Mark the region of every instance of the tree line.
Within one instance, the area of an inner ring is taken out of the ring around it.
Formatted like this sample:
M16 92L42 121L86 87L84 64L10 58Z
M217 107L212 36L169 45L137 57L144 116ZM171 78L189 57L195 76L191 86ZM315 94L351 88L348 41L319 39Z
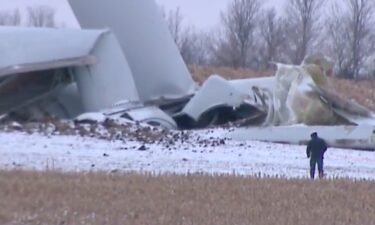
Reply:
M0 26L20 26L41 27L57 27L59 26L56 22L55 18L56 12L54 8L48 6L42 5L36 5L38 6L26 7L26 14L21 14L19 9L3 11L0 11Z
M287 0L282 13L274 7L266 6L263 0L232 0L225 11L221 12L220 26L212 31L200 31L190 25L184 24L184 18L179 9L172 10L166 13L163 9L163 16L167 21L173 37L177 44L183 57L187 64L219 65L237 68L266 69L270 67L270 62L278 62L292 64L301 64L307 55L317 53L322 53L335 60L335 75L350 79L361 79L375 76L375 32L374 19L375 1L369 0Z
M270 62L276 62L292 64L300 64L308 54L322 53L330 57L336 62L335 69L335 74L340 77L352 79L361 79L367 77L375 77L375 18L375 0L287 0L282 13L274 7L266 6L263 0L231 0L225 11L221 12L220 26L208 31L202 31L189 24L184 24L184 17L178 8L167 12L162 9L163 15L167 22L173 37L186 63L190 64L209 65L248 68L256 70L266 69L270 67ZM7 11L0 11L0 25L18 26L23 25L35 27L58 27L55 18L55 9L48 6L41 5L26 8L26 14L21 14L19 10Z

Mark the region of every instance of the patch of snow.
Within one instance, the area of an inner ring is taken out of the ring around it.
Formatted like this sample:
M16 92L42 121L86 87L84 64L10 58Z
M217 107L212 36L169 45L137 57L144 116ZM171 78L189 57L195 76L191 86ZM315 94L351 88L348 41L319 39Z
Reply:
M9 125L14 128L18 128L21 129L22 127L22 125L17 122L13 122Z
M29 170L45 170L49 169L65 171L116 171L120 172L137 171L160 173L169 172L181 174L192 173L223 174L254 175L263 174L261 175L279 176L291 178L308 178L309 165L304 146L298 146L247 141L239 142L226 139L224 145L200 145L199 141L193 142L176 141L174 145L169 146L157 144L146 144L128 140L111 141L75 136L44 136L37 134L30 135L17 132L12 133L2 133L0 137L0 168L5 169L19 168ZM375 153L351 150L329 149L325 158L325 170L329 177L345 177L359 179L368 179L375 180ZM222 137L224 131L221 129L208 131L198 131L193 133L194 138L198 139Z
M84 113L76 118L75 121L80 122L86 121L98 123L104 123L105 119L106 121L106 116L102 113Z

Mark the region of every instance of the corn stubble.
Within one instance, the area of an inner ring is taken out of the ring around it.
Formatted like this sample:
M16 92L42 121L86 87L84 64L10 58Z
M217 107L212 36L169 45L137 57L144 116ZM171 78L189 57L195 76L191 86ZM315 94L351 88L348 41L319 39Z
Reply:
M189 175L185 176L169 175L155 176L148 174L106 174L102 173L74 174L65 174L54 172L47 172L43 173L18 171L1 171L0 176L0 224L14 225L23 224L27 225L40 224L87 224L98 225L109 224L113 225L122 224L148 224L152 225L181 224L224 225L229 224L284 225L299 224L349 224L354 225L375 224L375 183L366 181L334 180L317 181L303 180L294 180L248 177Z

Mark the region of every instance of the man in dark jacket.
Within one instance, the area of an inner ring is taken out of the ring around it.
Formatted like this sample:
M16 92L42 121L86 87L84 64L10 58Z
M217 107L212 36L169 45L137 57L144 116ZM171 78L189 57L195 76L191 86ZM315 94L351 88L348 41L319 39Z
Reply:
M315 173L316 164L318 165L319 177L319 178L323 178L324 173L323 172L323 165L324 153L325 153L327 149L327 145L325 141L321 138L320 138L316 132L315 132L311 134L311 139L308 144L307 147L306 154L307 152L307 157L310 158L310 175L311 179L314 179Z

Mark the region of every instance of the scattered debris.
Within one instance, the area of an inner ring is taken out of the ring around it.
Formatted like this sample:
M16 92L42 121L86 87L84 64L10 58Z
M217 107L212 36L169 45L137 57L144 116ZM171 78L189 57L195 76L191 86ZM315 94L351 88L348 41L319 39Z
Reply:
M63 135L66 136L77 136L88 137L112 141L122 141L125 145L130 141L135 141L139 143L144 143L140 146L134 147L127 146L119 150L128 150L132 149L142 151L148 151L147 144L158 144L166 147L167 148L177 147L181 144L190 143L202 147L213 147L225 145L226 138L216 137L209 137L210 130L206 131L208 137L204 138L189 131L178 131L155 127L145 124L137 124L125 119L117 119L107 118L103 121L82 123L74 123L73 121L67 120L49 119L48 121L40 122L30 122L20 123L15 127L11 125L15 122L3 122L0 126L0 131L9 133L14 132L22 132L30 134L37 133L47 136ZM108 157L108 155L103 155L104 157Z
M146 145L143 145L139 147L138 150L139 151L145 151L148 149L144 146Z

